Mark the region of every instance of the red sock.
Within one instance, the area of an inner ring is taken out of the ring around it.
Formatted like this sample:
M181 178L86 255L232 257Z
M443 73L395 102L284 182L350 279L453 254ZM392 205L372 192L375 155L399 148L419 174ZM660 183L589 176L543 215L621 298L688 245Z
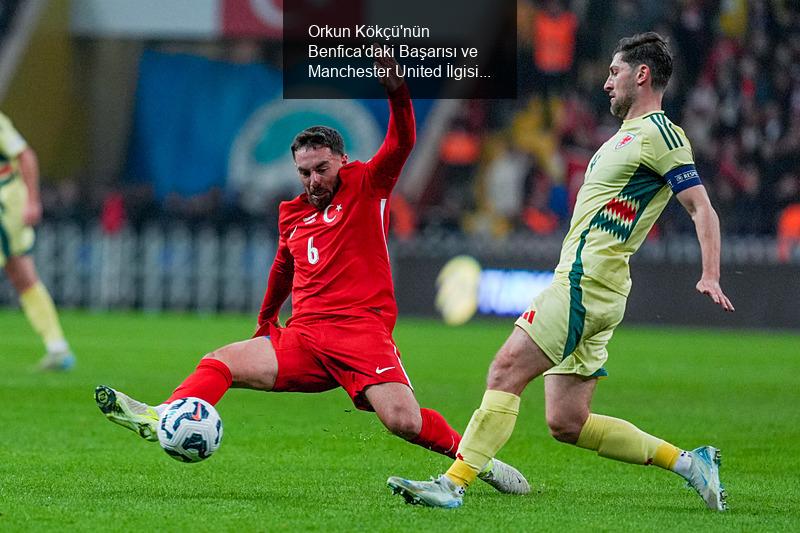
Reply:
M441 414L431 409L422 408L420 411L422 418L422 427L418 436L411 442L418 445L454 459L462 436L450 426Z
M232 375L227 365L220 360L209 358L203 358L194 372L187 377L174 391L165 403L169 403L177 399L189 397L195 397L200 398L214 405L219 401L232 384Z

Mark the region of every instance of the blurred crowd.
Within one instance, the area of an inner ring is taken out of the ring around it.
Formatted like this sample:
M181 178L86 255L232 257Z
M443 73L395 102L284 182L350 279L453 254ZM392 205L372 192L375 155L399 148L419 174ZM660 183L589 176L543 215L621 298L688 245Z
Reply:
M19 4L19 0L0 0L0 42L6 34L12 18Z
M613 49L621 37L653 29L668 38L675 57L675 71L664 99L664 109L673 122L683 127L692 143L698 170L720 215L724 234L782 236L800 240L800 2L783 0L518 0L518 98L514 100L464 100L439 141L437 161L418 200L408 201L398 194L393 202L393 231L403 238L420 233L453 232L501 237L512 234L558 235L565 230L588 162L595 150L619 128L619 121L610 115L608 98L602 89ZM43 193L50 216L93 219L99 216L109 228L175 218L219 225L276 222L274 209L266 216L248 214L226 191L217 189L189 198L173 196L157 203L148 189L137 186L124 190L91 190L92 203L74 183L61 183ZM650 237L694 232L693 224L677 203L672 201ZM276 47L249 51L247 62L256 54Z
M641 31L655 30L669 39L675 58L675 70L663 104L667 115L684 128L692 144L698 169L719 212L725 234L775 234L780 226L798 226L791 207L800 201L800 3L784 0L671 0L660 2L633 0L520 0L518 4L519 66L519 93L517 101L466 101L441 143L438 169L423 198L419 213L421 225L501 236L513 231L531 231L542 235L563 230L592 153L619 128L619 121L610 115L608 98L602 90L611 56L619 38ZM690 219L673 201L652 235L694 231ZM785 227L786 231L800 235L799 227Z

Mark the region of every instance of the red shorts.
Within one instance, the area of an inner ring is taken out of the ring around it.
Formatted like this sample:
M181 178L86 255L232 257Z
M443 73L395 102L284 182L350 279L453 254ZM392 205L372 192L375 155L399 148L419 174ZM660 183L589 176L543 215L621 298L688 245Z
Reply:
M401 383L412 386L401 362L400 355L390 334L380 320L368 317L354 317L343 319L329 319L300 324L294 323L284 328L270 328L270 340L277 356L278 370L273 392L323 392L340 386L348 393L357 409L372 410L363 393L368 386L383 383Z

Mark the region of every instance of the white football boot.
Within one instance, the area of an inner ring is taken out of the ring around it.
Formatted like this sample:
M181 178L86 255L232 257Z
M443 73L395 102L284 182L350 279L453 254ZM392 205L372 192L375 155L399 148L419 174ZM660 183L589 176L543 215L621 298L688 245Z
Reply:
M387 479L387 484L392 490L392 494L399 494L405 499L406 503L431 507L446 508L456 508L462 506L465 490L451 481L445 474L436 479L431 478L431 481L415 481L393 476Z
M705 446L691 450L691 463L690 472L686 477L688 486L694 489L705 502L708 508L718 511L724 511L728 509L726 501L727 494L719 478L719 469L721 462L721 451L711 446Z
M526 494L530 493L531 489L529 484L523 475L515 468L497 459L492 459L483 470L478 474L478 478L487 483L501 493L510 494Z

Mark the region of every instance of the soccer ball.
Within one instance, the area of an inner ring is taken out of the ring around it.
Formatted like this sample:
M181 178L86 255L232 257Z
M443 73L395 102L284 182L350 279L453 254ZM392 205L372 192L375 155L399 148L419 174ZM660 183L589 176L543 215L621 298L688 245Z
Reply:
M157 434L159 442L168 455L179 461L192 463L204 460L211 456L219 447L223 433L222 421L216 409L209 403L199 398L189 397L176 400L169 404L159 422L157 429Z

